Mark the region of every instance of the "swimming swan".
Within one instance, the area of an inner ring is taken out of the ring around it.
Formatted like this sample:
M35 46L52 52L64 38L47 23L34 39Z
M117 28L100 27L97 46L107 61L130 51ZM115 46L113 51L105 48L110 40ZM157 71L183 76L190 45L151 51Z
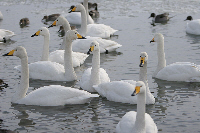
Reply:
M110 40L103 39L99 37L91 37L87 36L86 38L82 39L74 40L72 43L72 51L76 52L87 53L88 49L89 46L90 48L90 44L95 40L99 43L100 49L100 53L106 53L114 51L118 48L122 46L123 45L121 45L114 41ZM70 26L69 23L66 18L65 18L61 16L60 16L52 23L53 24L49 26L49 28L54 26L63 25L65 32L69 30L70 30ZM65 37L64 36L63 42L60 47L59 49L64 49L66 40L65 41Z
M80 33L82 36L86 36L87 34L87 36L96 37L106 38L110 38L110 36L114 34L117 30L114 29L109 26L102 24L88 24L87 26L87 20L86 11L83 5L81 4L78 5L72 9L72 12L78 11L81 12L81 29Z
M28 58L25 47L19 46L17 48L4 55L5 56L16 56L20 58L21 60L22 71L21 72L21 79L20 84L15 93L12 99L12 103L22 104L29 105L49 106L58 106L68 104L83 104L87 102L93 97L98 97L98 95L96 94L92 94L88 92L81 90L76 89L74 88L57 85L53 85L41 87L33 91L26 95L27 91L29 87L29 75Z
M58 63L49 61L40 61L29 64L29 68L30 72L29 74L30 78L35 79L47 80L60 81L72 81L77 80L77 77L72 64L72 41L78 38L79 38L83 37L79 35L78 32L70 30L66 33L66 43L64 57L64 66ZM17 67L16 69L19 70L21 69Z
M75 12L71 13L72 12L68 13L66 17L70 24L79 25L81 25L81 20L82 22L81 17L81 13L79 12ZM94 21L91 17L88 12L88 0L84 0L83 2L83 6L85 7L87 15L86 18L87 16L87 24L93 24L94 22ZM73 5L72 8L74 7Z
M0 42L2 42L7 43L5 42L11 38L11 37L15 36L14 32L8 30L2 29L0 29Z
M133 111L131 111L125 114L119 122L116 127L116 132L119 133L157 133L158 131L157 127L153 120L149 114L145 113L146 111L145 107L146 95L146 90L144 82L140 81L139 80L136 84L135 90L132 95L133 96L137 95L137 112Z
M106 97L109 101L120 102L124 103L137 104L137 97L131 97L130 92L131 94L134 90L136 83L136 81L132 80L123 80L119 81L115 81L103 83L98 85L94 85L93 87L102 97ZM153 104L155 103L155 99L153 95L151 93L148 86L147 73L147 66L148 56L146 52L141 52L140 57L140 66L139 64L140 69L139 76L139 80L144 82L146 87L146 104Z
M200 66L193 63L187 62L177 62L166 66L166 62L164 50L164 38L162 34L159 33L158 32L150 42L157 42L157 49L158 63L157 68L154 73L153 76L153 77L164 80L171 81L175 81L192 82L200 82Z
M186 29L186 33L192 34L195 35L200 35L200 19L197 19L193 20L192 16L188 16L186 19L186 20L190 20L191 21L187 23Z
M84 90L86 90L90 92L96 92L92 86L95 85L97 85L101 83L110 82L110 78L109 78L107 73L106 72L103 68L100 68L100 54L99 43L97 41L93 41L91 44L90 49L88 52L88 54L91 52L93 52L92 63L92 67L87 69L88 70L85 70L79 83L80 83L80 87Z
M42 56L41 61L49 61L56 62L62 64L64 64L64 50L58 50L54 51L49 54L49 47L50 35L49 30L45 27L40 28L34 35L31 36L31 37L43 35L41 36L44 36L44 38L43 52ZM73 67L77 67L84 63L85 59L89 56L88 55L83 53L77 52L72 52L72 57Z

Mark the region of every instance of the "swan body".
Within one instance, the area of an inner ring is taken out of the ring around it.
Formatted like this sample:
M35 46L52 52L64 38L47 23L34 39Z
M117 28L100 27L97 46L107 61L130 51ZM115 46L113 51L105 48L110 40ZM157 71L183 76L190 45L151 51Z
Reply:
M129 94L133 92L136 85L136 81L132 80L122 80L120 81L115 81L103 83L98 85L94 85L93 87L102 97L106 97L109 101L120 102L124 103L137 104L137 97L133 97ZM148 86L147 75L147 64L148 56L146 52L141 52L140 57L140 65L139 80L143 81L147 87L146 88L146 104L153 104L155 103L155 99L153 95L151 93Z
M158 33L157 33L151 41L152 42L157 42L157 47L158 63L157 68L154 73L153 76L153 77L164 80L171 81L189 82L200 82L200 66L193 63L187 62L177 62L166 66L165 54L164 51L164 38L162 34Z
M64 64L64 50L58 50L54 51L49 54L49 45L50 35L49 30L45 27L40 28L33 36L32 34L32 37L36 36L40 36L40 35L44 36L43 55L42 53L42 56L41 61L49 61L56 62L62 64ZM72 57L73 67L77 67L84 63L85 59L89 56L88 55L83 53L77 52L72 52Z
M188 16L186 19L186 20L190 20L191 21L187 23L186 29L186 33L192 34L195 35L200 35L200 19L197 19L193 20L192 16Z
M94 90L93 85L97 85L101 83L110 82L110 78L109 78L107 73L106 72L103 68L100 68L100 51L98 42L95 41L91 43L91 45L90 49L93 53L92 64L92 68L89 68L85 70L83 74L79 83L80 83L80 87L84 90L86 90L90 92L96 92L96 90Z
M69 104L83 104L87 102L93 97L98 97L98 95L96 94L92 94L85 91L76 89L74 88L61 86L59 85L53 85L41 87L33 91L26 95L27 91L29 87L29 76L28 59L26 51L22 46L18 46L18 47L7 54L4 55L7 56L11 56L13 55L19 57L21 60L22 71L21 72L21 80L20 84L15 93L12 99L12 103L22 104L29 105L48 106L57 106Z
M87 36L97 37L106 38L110 38L110 36L114 34L117 30L114 29L109 26L102 24L88 24L87 26L87 20L86 11L83 5L81 4L78 5L72 9L72 13L73 11L77 11L81 12L81 29L80 34L84 36L88 35Z
M79 12L74 12L72 13L68 13L66 17L70 24L79 25L81 25L81 20L82 22L81 17L81 13ZM84 0L83 2L83 6L85 7L87 15L87 24L93 24L94 22L94 21L91 17L88 12L88 0Z
M153 133L157 133L158 131L157 127L153 120L149 114L145 113L145 106L146 96L145 91L146 91L144 82L140 81L139 80L136 84L135 90L132 95L133 96L137 95L137 112L133 111L131 111L125 114L117 125L116 128L116 132L119 133Z
M73 40L77 39L79 37L80 39L80 35L75 31L69 30L66 34L66 43L64 57L64 66L58 63L49 61L42 61L36 62L29 64L30 78L35 79L45 80L62 81L72 81L77 80L77 77L72 64L72 50L71 45ZM20 70L20 68L18 66L16 69Z
M2 29L0 29L0 40L1 42L5 42L11 38L11 37L15 36L14 32L8 30Z
M94 37L86 36L86 38L85 39L81 39L75 40L72 42L72 51L76 52L87 53L88 49L90 46L90 45L94 40L98 42L99 44L100 49L100 53L102 53L116 51L116 49L122 46L123 45L121 45L114 41L110 40L103 39L99 37ZM53 23L50 27L61 25L63 25L65 31L66 31L70 30L70 26L69 23L66 18L65 18L61 16L59 16ZM61 50L65 48L65 40L66 42L65 38L64 38L60 48L59 49Z

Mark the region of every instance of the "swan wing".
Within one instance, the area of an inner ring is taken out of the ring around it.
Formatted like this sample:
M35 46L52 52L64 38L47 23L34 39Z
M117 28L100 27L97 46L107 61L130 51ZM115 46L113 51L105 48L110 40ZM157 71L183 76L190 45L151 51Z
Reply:
M19 101L20 104L32 105L49 106L56 106L68 104L83 104L87 102L93 97L98 97L98 95L96 94L92 94L83 90L79 90L74 88L57 85L52 85L48 86L45 86L37 89L31 92L24 98Z

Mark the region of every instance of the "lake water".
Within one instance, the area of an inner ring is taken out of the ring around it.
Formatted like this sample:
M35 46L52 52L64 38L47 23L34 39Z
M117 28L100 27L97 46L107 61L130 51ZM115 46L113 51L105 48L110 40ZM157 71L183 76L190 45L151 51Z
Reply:
M149 43L156 33L162 33L165 38L165 51L167 64L179 61L192 62L200 65L200 36L189 35L185 33L186 22L185 20L188 15L192 15L195 20L200 17L200 4L199 0L125 0L92 0L89 2L97 2L99 7L100 17L96 22L109 25L115 29L120 30L110 39L124 45L116 51L108 54L101 54L101 67L106 70L111 80L131 79L138 80L139 66L138 58L141 52L147 52L149 56L148 65L148 81L150 90L156 99L155 105L146 105L146 112L149 113L154 120L158 128L160 133L173 133L177 132L184 133L196 133L200 132L200 106L199 102L200 94L200 83L196 83L170 82L153 79L152 74L156 68L157 64L157 43ZM90 103L82 105L70 105L54 107L46 107L17 105L11 104L11 98L15 91L15 89L18 85L20 77L20 73L13 69L15 66L20 64L20 59L16 57L4 57L0 56L0 77L7 85L0 88L0 132L8 130L18 132L51 132L56 133L65 132L69 133L92 132L98 133L105 132L113 133L118 122L125 113L132 110L136 111L136 105L118 103L109 101L101 97L93 99ZM82 1L66 0L25 0L5 0L0 2L0 9L5 18L0 23L0 28L10 30L17 34L12 40L6 43L0 43L0 54L3 55L19 45L24 46L27 50L29 59L29 63L40 60L42 51L43 40L42 36L31 38L31 35L35 33L40 27L47 26L41 22L42 16L56 13L60 13L65 16L70 6L75 5ZM171 16L175 16L166 24L156 24L156 26L151 25L151 19L148 18L152 12L158 13L169 12ZM30 87L29 92L44 85L57 84L79 88L78 82L55 82L36 80L30 80ZM57 32L59 28L55 27L50 29L51 38L50 45L50 52L58 49L62 39ZM85 69L91 66L92 55L90 55L82 66L75 69L79 80ZM19 20L24 17L28 17L30 21L30 25L20 29Z

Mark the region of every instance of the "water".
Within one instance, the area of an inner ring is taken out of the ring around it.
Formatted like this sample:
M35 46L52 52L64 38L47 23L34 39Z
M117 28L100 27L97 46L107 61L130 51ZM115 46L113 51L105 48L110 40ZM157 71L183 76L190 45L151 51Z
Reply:
M157 62L156 43L148 43L158 31L165 36L165 51L167 64L179 61L193 62L200 65L199 53L200 37L198 36L190 35L185 32L186 21L184 21L188 15L192 15L194 19L199 18L200 4L199 0L162 0L158 1L154 0L150 1L146 0L128 0L124 1L114 0L91 0L91 2L97 2L99 5L100 18L95 22L102 23L112 26L114 29L118 29L117 36L110 38L123 46L115 52L106 55L101 53L101 67L107 71L111 80L131 79L138 80L139 66L139 54L144 51L148 53L149 57L148 64L148 75L149 87L156 99L155 105L146 105L146 112L149 113L154 120L158 128L161 133L177 132L186 133L190 132L195 133L200 132L199 124L200 122L200 107L199 103L200 93L200 83L191 83L169 82L153 79L152 74L156 68ZM65 132L69 133L80 132L108 132L113 133L118 122L125 113L132 110L136 111L136 105L126 104L111 102L102 97L93 99L89 104L79 105L70 105L55 107L44 107L19 105L11 104L11 98L14 93L19 81L19 73L13 67L20 64L20 60L15 57L4 57L0 56L0 78L9 86L0 88L0 132L7 130L19 132ZM24 46L27 50L29 62L34 62L40 60L41 56L43 40L42 36L31 38L30 36L36 32L41 26L48 26L40 22L44 15L48 14L57 13L66 14L70 5L76 5L80 1L66 0L53 0L45 1L37 0L33 1L13 0L0 1L0 9L4 16L4 20L0 22L0 27L6 29L14 31L17 35L10 41L5 44L0 43L0 54L3 55L19 45ZM169 12L171 16L175 16L166 24L157 24L155 27L150 24L151 20L148 18L152 12L158 13ZM32 91L36 88L46 85L53 84L59 84L79 88L78 82L49 82L37 80L30 80L30 88L28 92ZM63 39L57 35L58 28L50 28L51 38L50 51L57 50ZM92 56L89 56L83 66L75 69L79 80L85 69L91 66L91 62ZM30 18L30 26L20 29L19 20L24 17Z

